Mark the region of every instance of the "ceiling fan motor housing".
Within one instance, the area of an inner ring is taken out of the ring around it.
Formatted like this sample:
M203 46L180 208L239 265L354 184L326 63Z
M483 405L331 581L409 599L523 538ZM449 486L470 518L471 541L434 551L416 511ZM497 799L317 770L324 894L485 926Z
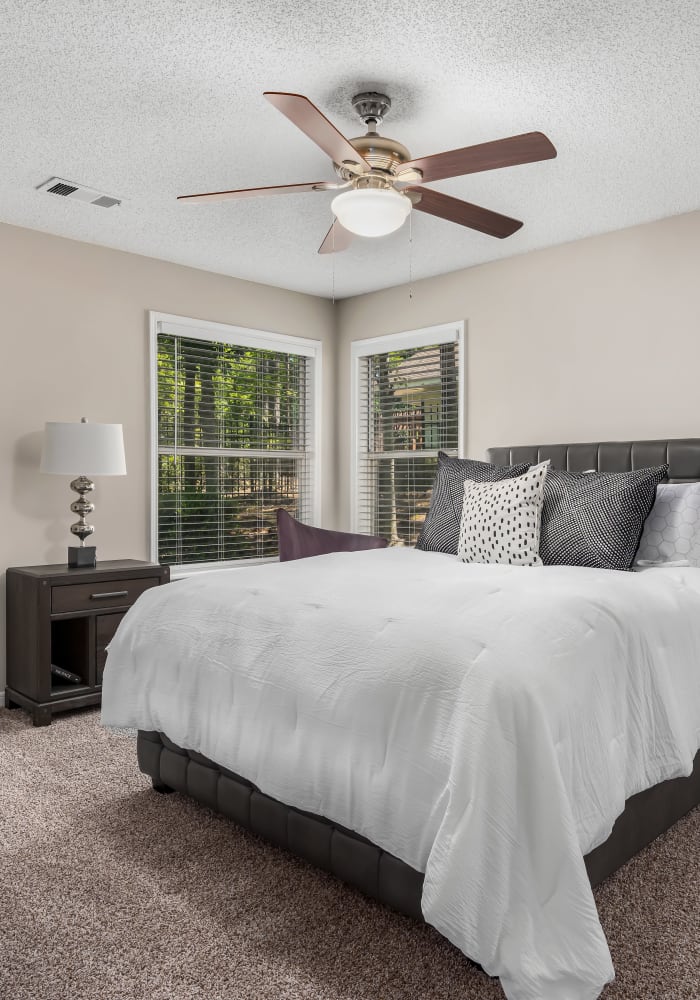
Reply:
M401 165L411 159L410 152L404 145L395 140L373 133L367 135L351 139L351 144L370 166L374 170L393 176Z

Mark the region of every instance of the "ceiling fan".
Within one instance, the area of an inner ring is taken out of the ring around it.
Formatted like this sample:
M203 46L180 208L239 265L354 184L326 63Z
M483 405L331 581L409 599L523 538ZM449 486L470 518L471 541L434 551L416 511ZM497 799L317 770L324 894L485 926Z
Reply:
M353 107L368 129L366 135L349 140L303 95L266 91L264 97L324 151L332 159L339 181L323 181L213 192L182 196L177 199L184 202L214 201L264 195L319 191L338 191L330 206L336 218L319 248L319 253L332 253L347 249L355 235L370 237L386 235L400 228L413 208L501 239L509 236L521 228L522 222L420 185L426 182L552 158L557 155L555 147L542 132L533 132L414 159L405 146L395 140L379 135L377 129L392 105L387 95L374 92L360 93L352 99Z

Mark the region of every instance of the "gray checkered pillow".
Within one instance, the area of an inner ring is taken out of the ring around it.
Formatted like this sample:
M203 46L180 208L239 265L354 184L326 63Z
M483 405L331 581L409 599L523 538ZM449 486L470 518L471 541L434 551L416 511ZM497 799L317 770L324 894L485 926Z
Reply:
M544 565L570 565L627 571L632 566L646 519L654 503L657 485L667 476L668 465L620 473L571 473L553 469L548 472L545 483L540 540L540 554Z
M467 479L477 482L491 482L514 478L528 471L530 465L526 464L503 467L475 460L453 458L442 452L438 452L438 467L434 482L430 506L416 548L456 555L464 497L464 484Z

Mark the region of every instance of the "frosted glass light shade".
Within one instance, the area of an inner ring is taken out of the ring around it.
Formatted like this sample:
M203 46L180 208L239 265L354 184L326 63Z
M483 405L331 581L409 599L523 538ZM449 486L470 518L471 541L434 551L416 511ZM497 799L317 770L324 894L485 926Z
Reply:
M404 195L392 189L360 188L339 194L332 201L331 208L343 228L357 235L365 237L380 237L395 231L404 223L412 208L412 202Z
M81 422L47 422L45 426L44 444L40 468L42 472L67 475L102 476L126 475L126 469L122 425Z

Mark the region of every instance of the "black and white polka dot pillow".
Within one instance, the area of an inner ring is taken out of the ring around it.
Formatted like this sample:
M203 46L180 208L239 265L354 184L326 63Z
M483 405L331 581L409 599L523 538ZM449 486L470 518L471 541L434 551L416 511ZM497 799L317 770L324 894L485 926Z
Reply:
M458 556L463 562L501 564L532 567L543 565L539 553L541 518L544 494L544 487L549 460L531 467L524 475L499 482L477 483L468 479L464 484L464 499L458 545Z

